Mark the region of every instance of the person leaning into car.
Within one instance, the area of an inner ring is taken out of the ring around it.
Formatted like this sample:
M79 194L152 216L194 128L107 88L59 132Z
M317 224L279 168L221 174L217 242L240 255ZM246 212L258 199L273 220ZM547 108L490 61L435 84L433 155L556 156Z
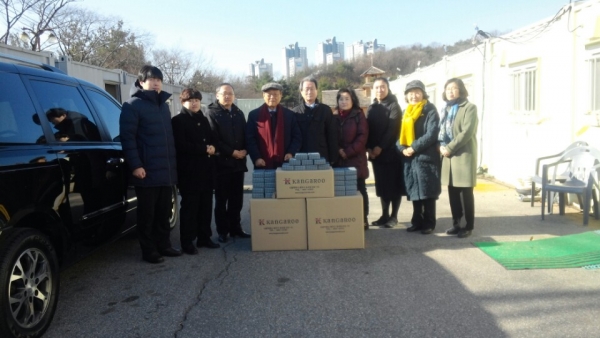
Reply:
M170 110L166 101L172 94L162 91L163 74L156 66L144 65L139 72L138 78L131 92L131 98L123 104L120 117L120 134L123 152L131 174L130 181L135 187L137 198L137 229L143 260L152 263L160 263L164 261L163 256L175 257L181 255L180 251L172 248L170 240L170 225L169 221L171 206L172 187L177 184L176 157Z

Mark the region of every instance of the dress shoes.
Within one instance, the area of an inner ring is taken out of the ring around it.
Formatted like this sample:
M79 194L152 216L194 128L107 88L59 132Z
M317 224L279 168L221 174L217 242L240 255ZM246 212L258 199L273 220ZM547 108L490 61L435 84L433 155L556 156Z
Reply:
M182 255L182 252L178 250L171 248L166 248L168 249L159 250L159 252L162 256L171 257L177 257Z
M372 226L383 226L388 222L389 218L390 217L381 216L379 219L371 223Z
M398 223L397 219L396 217L392 217L388 219L388 220L384 225L385 228L394 228Z
M421 234L426 235L430 234L434 232L434 229L432 228L429 228L421 230Z
M206 247L211 249L220 248L220 245L216 243L215 243L210 239L206 239L208 240L201 241L197 241L197 247Z
M227 243L229 239L227 235L219 235L218 238L218 242L223 243Z
M413 232L421 230L421 226L415 225L411 225L411 227L407 228L407 232Z
M164 258L157 252L153 252L146 255L143 255L143 260L150 263L155 264L161 263L164 262Z
M232 233L230 233L231 237L247 238L251 238L251 235L247 233L242 230Z
M465 238L471 236L473 230L461 229L458 234L457 237L460 238Z
M197 249L194 245L190 244L191 245L183 246L182 249L183 253L190 255L196 255L198 254L198 250Z
M451 235L455 235L459 234L460 230L461 230L460 227L453 226L453 227L447 230L446 233L446 234Z

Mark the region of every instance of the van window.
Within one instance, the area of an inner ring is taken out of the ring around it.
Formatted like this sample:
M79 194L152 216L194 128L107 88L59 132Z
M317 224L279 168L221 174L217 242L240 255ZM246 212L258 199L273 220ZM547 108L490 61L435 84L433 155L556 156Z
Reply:
M30 98L20 78L17 74L1 73L0 90L0 144L26 144L45 143L45 139L43 136L43 131L39 123L39 118L36 113Z
M119 134L119 121L121 109L115 102L111 100L103 94L97 91L86 88L85 89L94 107L96 112L104 122L107 128L110 135L111 140L118 142L120 141Z
M37 97L48 120L53 125L53 129L56 141L70 142L77 141L101 141L99 131L96 123L88 107L80 93L77 87L51 82L33 80L31 84Z

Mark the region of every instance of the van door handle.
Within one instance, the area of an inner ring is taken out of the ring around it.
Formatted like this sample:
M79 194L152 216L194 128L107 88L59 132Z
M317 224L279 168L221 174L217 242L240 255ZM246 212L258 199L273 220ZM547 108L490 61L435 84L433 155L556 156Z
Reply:
M111 158L106 161L106 163L109 165L118 165L124 163L124 159L122 158Z

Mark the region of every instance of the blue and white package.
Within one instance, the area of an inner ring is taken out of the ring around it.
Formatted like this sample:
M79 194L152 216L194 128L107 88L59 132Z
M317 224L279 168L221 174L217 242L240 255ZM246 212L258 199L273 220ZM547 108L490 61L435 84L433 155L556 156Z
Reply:
M311 160L317 160L321 158L320 153L316 152L314 153L308 153L308 159Z
M293 157L296 159L301 160L308 160L309 158L307 153L296 153L297 154Z
M261 169L255 169L253 172L253 179L256 178L264 178L265 170Z

